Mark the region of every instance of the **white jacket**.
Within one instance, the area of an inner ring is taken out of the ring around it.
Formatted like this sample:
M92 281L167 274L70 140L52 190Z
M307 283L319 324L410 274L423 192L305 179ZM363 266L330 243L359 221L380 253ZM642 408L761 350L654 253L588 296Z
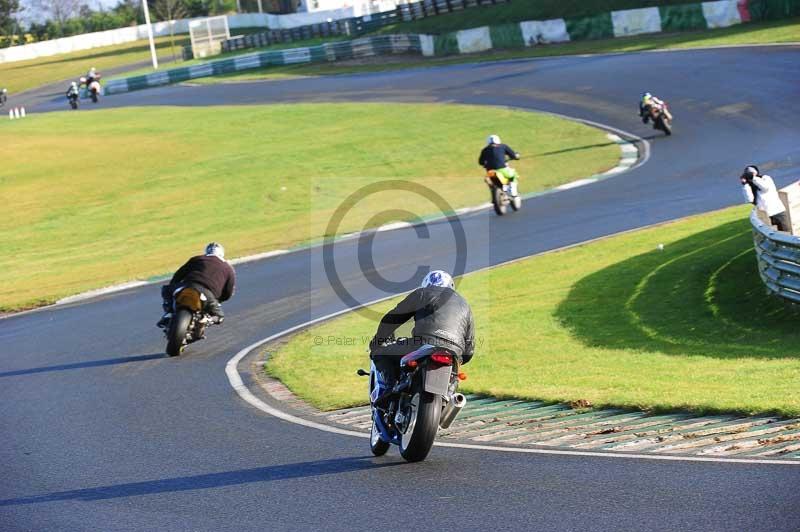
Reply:
M752 181L758 190L756 201L756 206L767 214L767 216L773 216L785 212L785 208L780 198L773 179L769 175L755 176ZM742 188L743 194L747 203L753 203L753 193L749 184L745 184Z

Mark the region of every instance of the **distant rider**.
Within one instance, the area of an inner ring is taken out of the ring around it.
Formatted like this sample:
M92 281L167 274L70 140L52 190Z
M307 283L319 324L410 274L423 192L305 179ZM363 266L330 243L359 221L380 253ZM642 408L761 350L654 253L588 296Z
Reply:
M93 81L96 81L100 79L101 75L97 72L95 67L91 67L89 71L86 76L86 84L87 88Z
M215 318L216 323L221 323L224 318L224 313L220 302L226 301L231 298L235 290L235 272L233 268L224 258L225 248L220 243L212 242L206 246L204 255L194 256L175 272L169 284L162 287L163 306L165 313L156 326L165 327L171 317L173 309L173 295L179 288L191 287L197 290L206 297L204 311Z
M499 135L490 135L487 140L487 144L480 153L478 163L485 168L487 172L494 171L500 176L504 178L508 181L511 196L515 198L518 194L517 188L519 175L515 169L507 165L507 161L506 157L513 160L517 160L521 157L517 153L507 145L502 143Z
M78 85L74 80L70 85L66 93L66 95L69 100L78 99L80 91Z
M668 119L673 119L668 109L667 103L648 92L643 93L643 94L639 104L639 114L644 124L647 124L650 118L651 111L654 107L659 110L663 111Z
M372 348L370 356L388 384L397 380L401 358L427 344L447 348L460 358L464 364L468 363L474 354L474 318L470 307L463 297L456 292L452 277L444 271L434 270L427 274L420 287L408 295L384 316L370 345ZM393 343L395 330L413 318L415 322L411 338L403 339Z

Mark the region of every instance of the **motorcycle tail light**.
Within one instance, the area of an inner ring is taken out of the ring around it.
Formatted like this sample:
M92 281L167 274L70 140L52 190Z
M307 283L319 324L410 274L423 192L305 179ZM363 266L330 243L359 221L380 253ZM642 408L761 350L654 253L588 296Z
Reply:
M432 354L430 358L432 362L441 365L452 365L452 357L449 353L443 352L437 352Z

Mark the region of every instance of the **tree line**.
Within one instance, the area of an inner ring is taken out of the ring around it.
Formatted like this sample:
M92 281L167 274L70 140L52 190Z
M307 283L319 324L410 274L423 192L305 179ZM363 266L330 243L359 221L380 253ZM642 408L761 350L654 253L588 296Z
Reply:
M83 0L31 0L28 8L21 7L18 0L0 0L0 47L5 47L75 35L120 28L145 23L141 0L122 0L111 9L93 9ZM152 18L156 21L216 15L235 12L236 0L148 0ZM20 19L25 8L39 15L42 22L33 22L24 25Z

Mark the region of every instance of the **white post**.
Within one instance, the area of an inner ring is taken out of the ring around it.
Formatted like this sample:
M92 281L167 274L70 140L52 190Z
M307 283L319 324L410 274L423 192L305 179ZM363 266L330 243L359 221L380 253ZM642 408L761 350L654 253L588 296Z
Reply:
M158 62L155 48L154 39L150 18L149 14L149 10L147 0L142 0L144 15L148 33L149 45L151 53L152 64L154 69L158 69Z

